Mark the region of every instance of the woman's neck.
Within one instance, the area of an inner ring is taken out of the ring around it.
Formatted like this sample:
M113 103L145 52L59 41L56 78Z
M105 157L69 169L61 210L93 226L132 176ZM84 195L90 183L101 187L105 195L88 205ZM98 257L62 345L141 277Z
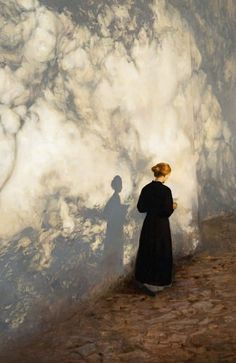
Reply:
M165 179L165 177L163 176L159 176L161 177L157 177L156 176L155 181L160 181L158 182L164 183Z

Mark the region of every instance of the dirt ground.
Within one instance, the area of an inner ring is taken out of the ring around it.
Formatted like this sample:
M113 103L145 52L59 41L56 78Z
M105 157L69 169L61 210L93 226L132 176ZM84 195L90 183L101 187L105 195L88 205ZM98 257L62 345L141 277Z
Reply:
M203 239L209 248L191 258L182 260L176 269L175 281L172 287L161 292L155 297L145 296L131 281L111 291L99 299L89 308L84 310L82 315L80 310L68 319L52 326L48 331L13 350L0 358L0 363L77 363L81 362L94 363L104 362L114 363L118 362L137 363L163 363L176 362L203 363L236 362L236 214L225 217L219 217L203 223L202 228Z

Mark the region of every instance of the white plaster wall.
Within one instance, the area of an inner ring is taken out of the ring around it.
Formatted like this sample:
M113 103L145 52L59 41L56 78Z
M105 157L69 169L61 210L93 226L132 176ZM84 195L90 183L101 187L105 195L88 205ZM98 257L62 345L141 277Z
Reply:
M198 74L194 81L193 95L195 138L196 162L198 184L199 212L200 219L208 218L221 213L228 213L235 210L236 188L235 189L236 131L235 115L236 111L236 32L236 4L234 0L217 1L213 0L173 0L169 1L188 23L190 32L194 35L196 43L202 59Z
M31 317L43 306L44 311L51 311L61 304L75 302L126 272L136 252L142 219L136 211L136 203L141 187L152 179L150 167L159 160L171 163L173 171L168 184L179 201L179 207L171 219L174 252L177 256L193 253L199 242L198 227L198 202L203 210L209 205L209 213L214 212L213 203L203 188L210 175L217 181L215 187L227 201L225 209L230 208L229 189L232 197L235 181L232 131L223 116L220 104L202 66L203 56L187 18L176 8L165 0L144 3L128 1L123 5L102 1L99 10L96 4L90 7L81 2L73 16L64 7L62 0L49 8L35 0L0 1L1 11L0 44L1 48L0 91L0 165L0 230L1 242L0 246L1 325L5 333L19 332L27 324L34 328ZM232 83L235 75L234 62L230 57L228 68ZM220 187L218 182L226 169L228 177Z

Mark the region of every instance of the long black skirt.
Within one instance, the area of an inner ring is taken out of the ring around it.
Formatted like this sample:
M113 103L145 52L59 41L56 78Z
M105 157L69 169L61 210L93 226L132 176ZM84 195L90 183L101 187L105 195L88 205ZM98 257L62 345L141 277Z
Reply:
M173 257L172 256L172 242L169 222L168 218L161 218L152 214L147 214L143 224L140 236L139 245L135 267L135 277L137 281L159 286L163 286L171 284L172 280Z

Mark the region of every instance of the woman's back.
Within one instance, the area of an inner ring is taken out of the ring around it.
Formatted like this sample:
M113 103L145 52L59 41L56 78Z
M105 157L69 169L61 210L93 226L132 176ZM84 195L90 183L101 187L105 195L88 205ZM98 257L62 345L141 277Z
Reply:
M152 181L143 188L140 195L137 206L140 213L154 214L159 217L164 218L168 218L173 212L173 201L171 191L169 188L162 183L158 181Z

